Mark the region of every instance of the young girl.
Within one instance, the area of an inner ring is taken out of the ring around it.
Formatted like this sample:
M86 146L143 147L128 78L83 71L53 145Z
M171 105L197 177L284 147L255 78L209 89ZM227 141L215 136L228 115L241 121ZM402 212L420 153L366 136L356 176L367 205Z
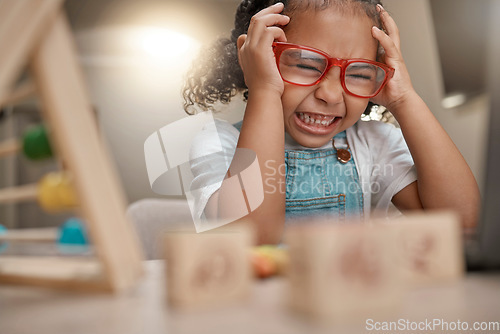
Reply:
M401 54L399 32L394 21L378 0L290 0L283 3L270 0L244 0L238 7L231 39L219 39L208 52L203 53L190 74L184 93L187 112L195 104L206 110L211 109L216 102L226 102L242 91L247 101L243 122L235 127L226 122L217 121L217 130L223 149L232 157L236 149L247 148L256 152L260 166L264 188L264 200L258 208L246 216L255 225L260 243L278 243L282 236L285 220L304 215L322 215L338 219L347 216L366 218L372 210L387 212L391 202L401 211L420 209L452 209L460 213L464 226L474 226L478 210L479 194L476 182L467 164L445 131L413 88ZM222 217L231 207L231 201L219 199L219 193L224 190L225 181L214 187L208 187L198 204L212 218ZM389 124L375 121L365 122L359 120L370 102L384 106L393 114L400 126L400 130ZM219 162L208 159L193 168L197 185L209 182ZM205 140L195 144L201 151L212 144ZM225 174L230 162L224 166L219 173ZM238 163L236 155L230 165Z

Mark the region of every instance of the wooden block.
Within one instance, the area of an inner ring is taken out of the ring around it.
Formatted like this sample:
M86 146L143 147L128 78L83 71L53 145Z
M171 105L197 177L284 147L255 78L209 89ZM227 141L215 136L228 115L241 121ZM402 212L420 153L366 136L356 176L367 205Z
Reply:
M404 280L411 286L423 286L441 282L450 282L462 278L464 274L464 256L461 230L459 218L456 214L449 212L406 215L385 224L397 230L398 249L394 258L400 267Z
M252 276L249 250L253 241L253 234L247 229L227 230L218 229L202 233L168 233L165 237L165 251L167 279L167 289L168 301L171 306L176 308L187 309L220 305L244 299L248 295Z
M365 223L330 225L307 222L303 225L290 227L285 237L290 249L290 268L289 272L290 286L289 302L292 309L314 318L342 321L367 316L372 317L392 310L401 302L403 289L396 264L391 257L394 251L395 230L389 227L369 225Z

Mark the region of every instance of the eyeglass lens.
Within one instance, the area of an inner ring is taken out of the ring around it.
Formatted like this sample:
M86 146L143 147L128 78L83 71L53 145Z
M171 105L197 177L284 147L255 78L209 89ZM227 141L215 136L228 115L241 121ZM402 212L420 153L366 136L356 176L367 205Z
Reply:
M283 51L280 57L279 69L283 79L292 83L304 85L312 85L321 77L327 68L328 64L328 59L321 54L312 51L299 49L290 48ZM374 64L362 62L352 62L345 68L345 86L350 93L361 96L371 96L376 93L383 83L386 75L384 69Z

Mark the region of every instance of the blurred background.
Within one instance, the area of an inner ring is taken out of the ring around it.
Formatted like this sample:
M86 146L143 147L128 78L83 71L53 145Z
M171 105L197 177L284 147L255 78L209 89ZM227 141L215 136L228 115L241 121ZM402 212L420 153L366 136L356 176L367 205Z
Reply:
M64 6L73 30L81 64L101 131L117 166L129 204L145 197L160 197L151 191L144 161L143 145L146 138L161 127L186 116L182 108L181 88L185 72L203 44L209 43L219 36L228 36L233 24L234 15L238 0L67 0ZM392 14L399 26L402 42L402 50L416 90L426 102L457 145L472 169L482 190L483 187L489 103L485 75L488 70L488 45L494 34L488 29L491 0L384 0L384 6ZM34 163L19 156L0 160L0 187L12 186L36 181L47 171L54 167L51 162ZM33 202L0 206L0 223L9 227L28 227L59 224L67 217L45 215ZM19 135L27 125L39 122L36 100L15 107L16 111L6 108L0 123L0 140ZM236 97L233 103L223 108L219 116L235 123L242 118L244 104Z

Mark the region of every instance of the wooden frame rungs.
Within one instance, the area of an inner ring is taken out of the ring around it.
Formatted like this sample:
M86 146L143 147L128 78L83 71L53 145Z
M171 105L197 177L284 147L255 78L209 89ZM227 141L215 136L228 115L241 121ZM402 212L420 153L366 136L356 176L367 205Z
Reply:
M9 230L4 234L0 234L0 242L41 242L56 243L59 235L58 228L30 228L32 229Z
M20 151L22 147L20 142L16 139L12 138L0 142L0 158L10 155L12 155L16 154Z
M19 186L0 189L0 203L15 203L19 202L36 200L38 196L38 184L30 184Z
M78 258L74 257L36 257L14 256L0 256L0 284L4 283L27 285L33 285L47 287L55 287L76 290L87 290L108 291L112 289L106 281L103 268L100 262L95 259L82 257Z
M26 80L20 84L16 87L7 95L0 101L0 106L13 105L23 101L31 97L34 97L36 93L36 86L34 82L30 80Z
M0 7L3 8L0 14L0 45L4 51L0 53L0 62L1 66L0 77L0 101L3 101L8 93L11 86L15 81L16 77L27 63L32 52L36 48L38 43L61 10L62 0L1 0Z
M138 238L126 215L126 201L117 171L97 129L91 102L85 84L71 30L61 6L63 0L0 0L0 48L6 52L0 52L0 103L14 103L36 92L40 102L43 120L50 129L51 146L57 154L57 159L64 162L64 169L72 175L72 183L78 203L79 215L87 224L87 228L96 257L92 259L62 258L8 258L0 255L0 283L29 284L83 290L102 290L118 292L132 288L143 274L143 256ZM30 184L0 190L0 203L15 202L38 199L39 184ZM30 67L30 80L11 90L23 68ZM3 142L4 152L19 149L13 142Z

